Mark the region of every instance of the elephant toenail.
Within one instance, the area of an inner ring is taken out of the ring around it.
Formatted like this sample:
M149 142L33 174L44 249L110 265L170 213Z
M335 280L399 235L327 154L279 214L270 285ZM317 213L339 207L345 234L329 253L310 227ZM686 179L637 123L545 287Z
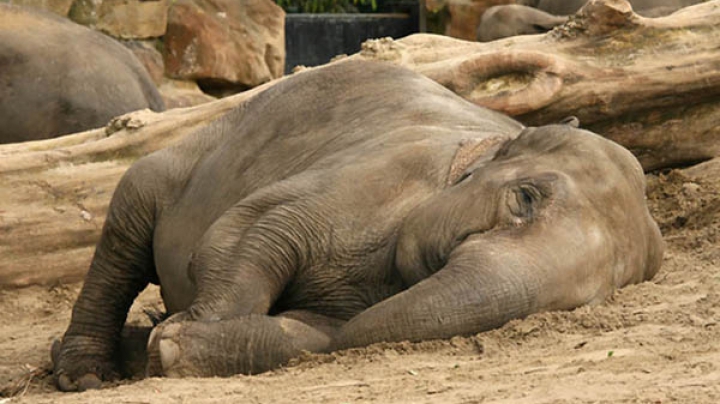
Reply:
M180 349L177 343L169 339L161 339L159 343L158 349L160 354L160 359L162 367L163 373L166 373L178 360L180 356Z
M99 389L102 383L100 379L97 375L93 374L86 374L78 379L77 383L78 389L80 392L92 389Z
M63 375L58 376L57 382L58 388L62 391L73 391L77 390L77 386L68 376L63 374Z

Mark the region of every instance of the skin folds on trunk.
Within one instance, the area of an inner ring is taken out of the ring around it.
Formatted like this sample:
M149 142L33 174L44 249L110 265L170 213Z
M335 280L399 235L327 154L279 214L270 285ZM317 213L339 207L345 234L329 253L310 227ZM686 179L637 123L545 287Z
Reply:
M448 264L432 276L416 284L409 289L374 306L352 319L342 327L334 343L335 349L363 346L382 341L388 342L405 340L416 341L431 339L449 338L458 335L468 335L497 327L512 319L526 316L537 309L541 283L527 263L519 256L507 251L495 253L476 243L467 242L452 252ZM478 245L485 253L477 254Z

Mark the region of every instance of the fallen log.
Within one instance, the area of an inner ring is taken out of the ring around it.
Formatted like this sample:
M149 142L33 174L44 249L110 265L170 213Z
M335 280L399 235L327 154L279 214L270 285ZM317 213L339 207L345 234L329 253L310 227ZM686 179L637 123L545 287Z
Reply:
M633 14L624 0L593 1L567 24L546 35L511 38L484 44L420 34L398 40L369 41L362 52L349 58L379 59L401 64L430 77L477 104L503 111L530 125L554 122L572 114L579 117L582 125L623 144L637 154L646 170L692 163L720 155L720 35L720 0L698 5L662 19L646 19ZM109 199L121 175L137 158L174 143L276 82L272 82L245 93L191 108L171 110L161 114L141 111L113 120L108 127L50 140L0 146L0 288L77 281L84 276L101 229Z
M388 61L408 67L435 80L474 103L507 113L530 126L559 121L568 115L577 115L582 125L622 144L636 154L646 170L696 163L720 155L720 47L720 1L716 0L683 9L670 16L654 19L639 17L625 0L593 0L567 23L544 35L513 37L489 43L469 42L441 36L418 34L395 41L384 39L366 42L360 53L350 57Z

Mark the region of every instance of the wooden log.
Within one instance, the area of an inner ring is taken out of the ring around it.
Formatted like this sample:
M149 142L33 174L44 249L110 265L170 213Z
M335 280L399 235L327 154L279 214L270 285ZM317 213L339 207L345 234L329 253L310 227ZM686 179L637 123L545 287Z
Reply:
M720 0L716 0L683 9L670 16L654 19L644 18L635 14L626 0L593 0L566 24L544 35L514 37L488 43L474 43L441 36L418 34L395 41L384 39L366 42L360 53L351 58L391 61L417 71L435 80L474 103L507 113L531 126L555 122L569 115L577 115L582 125L624 145L636 154L646 170L698 162L720 154L720 47Z
M720 0L698 5L662 19L645 19L633 14L625 0L595 0L567 24L546 35L519 37L483 44L430 35L416 35L396 41L389 40L369 41L355 58L385 60L400 64L430 77L473 102L508 113L531 125L553 122L573 114L580 118L582 125L619 142L637 154L646 169L693 163L720 155L720 17ZM174 143L277 81L242 94L191 108L172 110L159 114L143 110L114 120L108 127L45 141L0 145L0 289L80 280L85 273L100 232L110 197L120 176L137 158Z

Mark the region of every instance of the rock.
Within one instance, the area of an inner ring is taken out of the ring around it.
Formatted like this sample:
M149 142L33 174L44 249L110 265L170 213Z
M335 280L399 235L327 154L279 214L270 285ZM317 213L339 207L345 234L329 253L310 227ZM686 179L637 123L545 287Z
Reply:
M159 87L159 91L165 103L167 109L191 107L200 104L216 100L216 98L202 92L195 82L191 81L185 81L166 79L163 84Z
M164 63L162 55L156 48L153 41L147 41L129 40L122 43L132 51L137 58L147 70L154 83L158 86L163 83L164 75Z
M283 75L285 61L284 38L284 11L271 0L218 0L211 2L196 0L178 0L170 6L164 56L166 74L170 77L186 80L197 80L203 89L214 88L233 87L239 89L254 87Z
M67 16L72 5L75 0L10 0L9 3L20 6L35 8L44 10L49 11L62 16L65 17Z
M476 37L476 32L482 16L486 9L496 5L515 4L515 0L447 0L446 4L450 15L450 20L446 28L446 35L462 39L474 41Z
M116 38L133 39L158 37L165 34L167 24L168 0L76 0L70 10L69 17L78 23L89 26L102 31Z

